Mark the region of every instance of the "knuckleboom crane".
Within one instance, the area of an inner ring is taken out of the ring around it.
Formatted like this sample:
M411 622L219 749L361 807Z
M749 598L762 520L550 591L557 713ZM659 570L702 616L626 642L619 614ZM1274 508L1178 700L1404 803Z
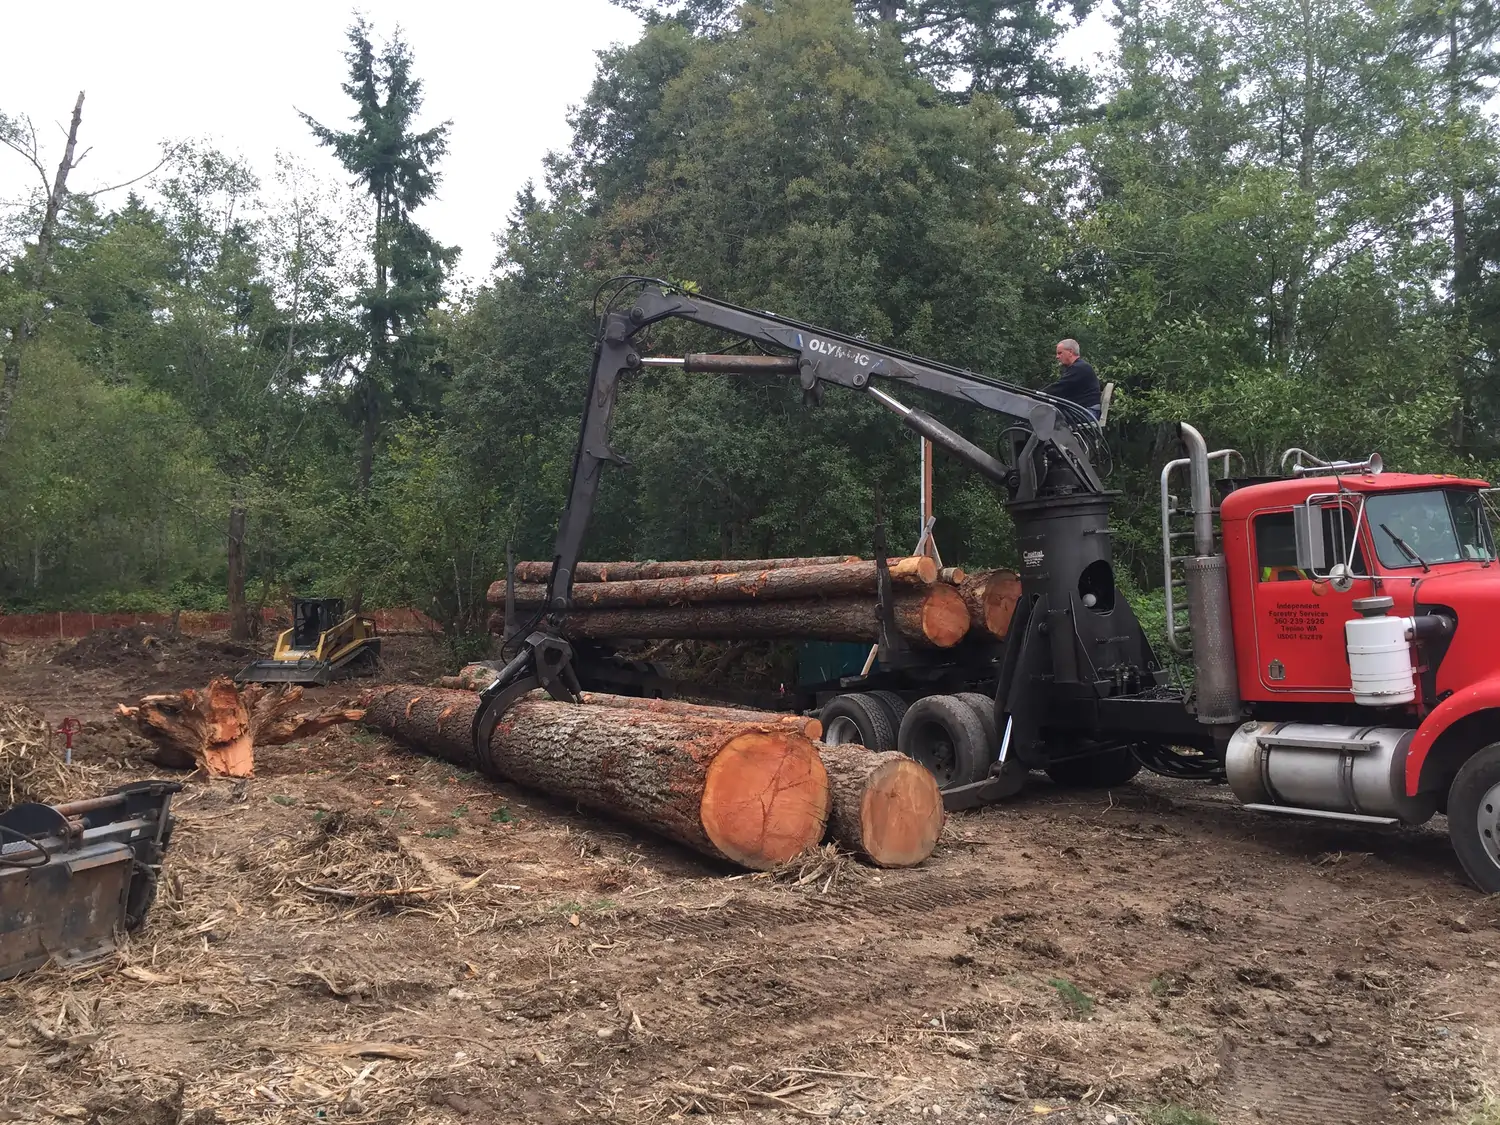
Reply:
M621 283L601 317L566 507L560 520L548 590L548 612L569 610L573 580L605 465L626 463L610 445L610 423L621 380L650 366L672 364L690 371L797 377L807 399L817 400L827 385L869 395L914 430L1003 489L1023 554L1023 600L1011 629L1022 641L1007 647L999 672L995 722L1004 740L995 762L967 763L951 780L946 798L951 808L974 804L1016 791L1016 775L1041 755L1083 757L1108 753L1127 761L1138 731L1173 730L1179 743L1211 745L1214 737L1183 710L1182 699L1164 691L1167 675L1125 599L1116 595L1108 521L1111 497L1094 465L1103 440L1092 412L1067 400L880 346L831 330L706 297L655 279L628 278ZM578 697L571 646L547 629L544 615L486 693L473 727L476 750L484 762L490 735L510 702L540 685L561 699ZM908 386L1013 419L1006 433L1009 458L997 458L921 409L904 404L892 393ZM724 332L759 349L756 354L690 355L677 360L643 357L636 341L645 330L668 319L687 321ZM1043 728L1065 711L1088 718L1065 747L1043 737ZM1122 715L1116 732L1097 722L1098 707L1111 702ZM1045 698L1029 688L1039 675L1051 684Z
M573 578L605 465L624 463L609 445L610 422L621 378L656 364L696 371L796 377L810 399L831 385L869 396L1002 490L1021 548L1021 598L1000 652L973 648L935 672L930 654L904 652L893 628L882 628L881 658L901 679L898 745L937 773L948 809L969 807L1016 793L1035 769L1061 784L1119 785L1143 766L1170 777L1224 781L1247 809L1368 825L1421 824L1442 810L1460 863L1480 889L1500 893L1500 665L1491 639L1500 628L1500 571L1484 481L1443 475L1384 472L1378 454L1359 462L1329 462L1289 449L1280 476L1233 475L1234 450L1211 451L1194 426L1177 425L1185 455L1163 467L1160 495L1167 645L1192 661L1192 687L1174 686L1117 585L1111 560L1110 493L1095 466L1108 454L1092 414L1071 402L765 312L742 308L649 278L622 278L601 317L566 507L558 530L545 611L519 635L519 651L483 696L473 731L478 762L490 773L489 738L509 703L537 686L564 700L579 698L572 646L548 628L548 616L570 609ZM1002 460L896 396L911 387L1008 417ZM643 357L635 341L651 326L674 318L715 329L754 347L756 353ZM873 706L888 693L855 686L821 705L824 721L842 702ZM877 585L882 616L888 618L892 588L877 541ZM993 711L973 687L993 690ZM1172 491L1186 483L1185 504Z

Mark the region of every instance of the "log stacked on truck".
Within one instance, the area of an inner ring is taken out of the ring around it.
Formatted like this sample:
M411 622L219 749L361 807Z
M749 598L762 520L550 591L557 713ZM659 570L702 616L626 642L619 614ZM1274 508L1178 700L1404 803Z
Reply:
M1011 620L1021 593L1021 583L1018 575L1011 571L991 570L961 577L956 586L969 612L972 628L983 637L1003 640L1007 636Z
M495 775L633 823L707 854L752 869L770 869L820 843L829 817L829 778L813 743L800 728L772 715L749 721L717 717L717 708L669 713L624 705L572 704L529 696L511 704L491 737L487 764L476 759L470 732L480 697L468 691L395 685L376 690L365 713L364 723L422 752Z
M783 639L872 642L878 639L877 568L872 560L832 559L720 560L706 563L580 564L573 588L573 607L558 620L562 633L571 639L658 638L716 640ZM947 649L961 641L971 628L971 612L957 585L941 581L936 563L923 555L888 560L894 597L893 616L898 632L914 647ZM516 566L516 584L510 592L518 612L533 614L544 607L550 564L528 562ZM504 606L508 584L503 580L490 586L490 604ZM503 630L503 616L497 613L491 617L491 631ZM733 569L700 571L701 566Z

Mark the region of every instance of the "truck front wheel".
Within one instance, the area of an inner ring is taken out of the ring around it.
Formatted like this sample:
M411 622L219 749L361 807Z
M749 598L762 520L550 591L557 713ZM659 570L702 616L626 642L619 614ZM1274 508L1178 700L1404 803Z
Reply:
M1473 883L1484 893L1500 893L1500 743L1493 743L1476 752L1459 770L1449 791L1447 809L1451 842L1462 867Z

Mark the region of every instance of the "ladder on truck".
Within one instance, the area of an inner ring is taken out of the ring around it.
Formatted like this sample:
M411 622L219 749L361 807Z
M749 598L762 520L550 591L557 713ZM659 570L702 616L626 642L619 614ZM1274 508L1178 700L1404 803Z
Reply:
M1191 620L1180 620L1178 591L1185 591L1187 585L1183 565L1193 556L1190 552L1179 554L1177 544L1186 540L1190 546L1193 536L1192 519L1197 514L1191 506L1180 507L1177 496L1172 492L1174 475L1189 468L1192 459L1184 457L1170 461L1162 468L1160 480L1160 499L1164 577L1164 611L1167 640L1173 651L1182 656L1192 655ZM1245 464L1243 456L1235 449L1222 449L1208 453L1210 471L1217 462L1221 467L1220 480L1231 476L1231 458L1238 458L1242 474ZM1219 506L1211 505L1217 551L1222 549Z

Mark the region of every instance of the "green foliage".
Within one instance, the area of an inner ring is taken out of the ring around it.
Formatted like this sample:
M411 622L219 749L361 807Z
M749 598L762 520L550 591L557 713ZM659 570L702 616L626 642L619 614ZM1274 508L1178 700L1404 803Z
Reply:
M1090 85L1086 72L1058 56L1057 43L1065 31L1087 17L1095 0L853 0L852 9L862 26L876 33L877 41L894 40L911 66L955 101L966 101L979 94L995 97L1028 123L1053 121L1074 116L1083 110ZM764 1L745 5L738 0L613 0L654 24L667 23L709 35L731 33L737 26L776 6Z
M1075 1018L1082 1018L1092 1012L1095 1006L1094 1000L1070 981L1063 979L1052 979L1047 981L1070 1008Z
M0 323L33 323L0 467L0 599L8 608L223 609L230 513L243 513L250 602L322 593L425 609L447 627L455 662L488 652L484 594L511 543L518 557L546 557L566 498L596 324L595 288L616 273L639 273L1036 387L1052 380L1052 343L1073 335L1117 391L1111 423L1116 573L1148 632L1162 631L1156 477L1178 448L1173 422L1191 420L1214 446L1240 449L1250 473L1274 472L1286 446L1357 459L1377 447L1393 467L1487 474L1500 452L1500 147L1486 105L1499 72L1493 0L1250 1L1208 7L1186 0L1125 0L1117 6L1118 51L1095 93L1052 51L1061 29L1090 10L1089 2L930 0L621 0L649 17L641 39L602 54L594 86L572 116L573 140L514 202L496 271L477 291L443 304L453 256L414 217L436 190L448 125L419 128L423 88L400 36L378 46L363 21L350 29L346 88L355 110L347 130L308 122L355 183L324 186L289 164L269 192L241 163L203 145L180 146L143 197L68 200L45 278L15 234L34 238L39 215L29 202L0 216ZM612 442L634 465L607 472L586 551L594 558L867 553L878 507L895 548L916 538L917 440L866 397L835 391L814 408L787 382L650 369L623 380ZM940 457L937 541L950 565L1016 565L1014 530L994 489ZM670 323L641 341L659 355L724 346L722 338ZM993 448L1003 422L945 403L921 403L976 441Z
M368 489L380 419L391 412L433 405L437 397L433 363L440 343L428 320L442 298L447 271L457 256L457 249L439 244L412 214L436 192L439 180L435 165L447 151L448 122L419 132L414 127L423 102L421 81L413 75L413 56L398 31L377 53L368 26L361 17L348 31L348 80L342 89L356 103L352 130L339 132L302 115L317 139L330 148L366 191L373 210L367 277L352 305L358 316L341 339L342 365L353 373L350 405L362 428L358 483L363 491Z
M43 339L28 349L28 378L19 385L10 437L0 452L0 595L7 602L104 611L106 602L124 609L160 609L155 597L131 604L132 587L164 590L180 574L213 566L217 538L204 528L225 492L201 437L171 398L155 392L105 384L63 349Z
M938 97L837 0L797 0L765 11L748 6L736 35L695 38L673 23L651 27L638 45L606 56L595 90L576 115L575 148L552 163L549 200L525 193L514 213L499 274L457 321L449 354L456 376L450 411L469 460L511 499L518 551L547 553L570 469L593 320L587 304L599 280L623 271L691 278L703 291L982 369L1044 382L1055 277L1047 271L1045 236L1063 234L1033 138L988 97L958 107ZM835 393L811 410L786 383L653 371L632 378L619 398L614 443L634 464L606 478L588 550L596 557L752 556L869 549L878 490L893 543L915 538L917 442L885 412L859 396ZM982 487L945 461L939 480L945 560L981 565L1010 551L1009 523ZM702 335L673 325L660 330L651 346L664 353L704 343ZM995 421L938 406L984 441L995 440Z

